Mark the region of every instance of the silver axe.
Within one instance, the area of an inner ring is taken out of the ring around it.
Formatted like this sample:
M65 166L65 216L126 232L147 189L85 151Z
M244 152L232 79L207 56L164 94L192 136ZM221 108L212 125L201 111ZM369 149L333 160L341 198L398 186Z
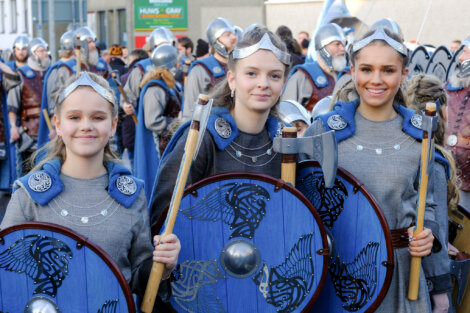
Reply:
M273 143L273 151L283 154L302 154L307 155L308 159L318 161L321 166L323 173L326 187L332 187L335 181L338 161L337 141L334 131L329 131L318 135L309 137L293 138L287 138L275 137Z

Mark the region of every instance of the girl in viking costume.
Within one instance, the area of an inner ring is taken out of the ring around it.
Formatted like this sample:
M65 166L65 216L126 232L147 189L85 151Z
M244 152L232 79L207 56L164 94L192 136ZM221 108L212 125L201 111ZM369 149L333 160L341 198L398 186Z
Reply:
M441 106L439 112L438 128L434 135L434 138L437 150L436 157L436 167L434 181L434 189L442 191L447 189L447 193L443 192L435 193L434 198L437 205L435 213L435 218L439 225L439 237L446 246L448 239L448 228L449 212L457 209L457 205L459 201L459 190L457 186L457 179L455 162L450 152L444 148L445 129L446 127L443 112L443 108L447 103L447 95L443 85L439 79L432 75L419 74L414 76L407 82L406 93L409 103L409 107L418 112L425 109L426 102L436 102L438 99ZM429 286L433 286L429 289L433 305L433 313L447 312L449 307L449 301L447 293L453 289L452 280L450 274L450 264L447 249L443 248L437 253L423 259L423 268Z
M425 219L425 230L415 237L411 226L415 219L418 191L422 133L419 116L414 111L404 107L404 98L400 87L408 75L408 51L399 36L381 28L367 32L363 38L352 45L350 53L352 84L347 84L342 88L353 87L351 91L339 90L346 95L357 93L359 97L352 101L346 98L334 104L332 111L318 117L303 136L315 135L325 131L335 130L338 143L338 165L350 172L368 189L378 202L392 231L393 238L411 238L405 242L394 246L394 268L392 280L389 290L376 312L393 312L426 313L432 311L424 275L420 275L418 301L411 301L407 298L410 264L410 256L423 257L429 255L434 247L438 250L438 241L433 238L439 234L434 215L435 204L432 200L432 195L429 191ZM432 186L427 190L433 190Z
M268 174L276 178L281 177L281 156L273 151L272 141L280 126L280 121L275 117L275 113L280 94L284 85L290 62L290 57L284 45L278 37L266 29L256 28L244 35L243 39L229 55L227 79L223 81L215 91L213 97L215 106L212 111L207 124L207 131L204 135L197 157L193 163L188 178L189 184L194 183L208 176L226 172L243 171ZM162 158L151 203L151 218L152 226L156 223L162 211L170 201L183 153L189 127L181 127L170 142Z
M180 83L176 82L174 75L172 74L176 69L178 53L176 48L167 44L156 47L151 58L154 68L146 73L141 83L141 93L139 99L137 118L141 123L136 124L136 132L134 148L134 174L145 182L145 187L146 196L150 197L153 183L154 183L160 157L169 141L171 137L169 130L169 126L172 122L176 122L181 107L182 87Z
M164 243L152 248L148 218L147 202L143 190L143 182L133 177L128 169L118 162L109 147L109 141L115 133L117 120L117 107L115 98L107 82L95 74L84 72L77 77L73 77L60 94L55 111L54 120L58 136L46 146L49 155L29 173L16 182L17 189L13 194L1 225L1 229L16 224L32 221L41 221L63 225L85 236L106 251L117 264L123 273L133 292L143 295L153 261L166 264L163 278L168 278L177 261L180 248L179 239L174 234L163 238ZM169 298L169 287L162 283L160 297Z

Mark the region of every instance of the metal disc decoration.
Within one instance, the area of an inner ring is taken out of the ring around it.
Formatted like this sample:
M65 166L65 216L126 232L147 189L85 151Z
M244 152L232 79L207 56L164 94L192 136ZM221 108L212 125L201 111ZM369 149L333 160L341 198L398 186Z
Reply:
M452 59L452 55L446 47L441 45L435 50L430 59L426 69L426 73L434 75L440 79L442 83L446 82L447 73L450 63Z
M409 67L408 65L409 71L409 77L422 73L425 73L428 64L430 59L430 57L425 47L423 46L418 46L413 52L410 58Z
M299 164L296 186L312 203L317 210L324 223L326 228L334 239L334 251L330 256L327 279L318 299L311 312L374 312L380 304L387 292L390 285L393 268L393 253L389 229L382 212L373 198L358 180L345 170L338 168L337 175L334 186L330 188L325 187L322 170L317 162L307 161Z
M460 69L460 65L459 58L460 56L463 52L465 46L461 45L459 48L454 54L452 58L448 68L447 71L446 81L447 81Z
M38 312L39 308L47 309L47 312L58 312L62 313L73 312L107 312L111 313L126 312L135 312L135 306L130 289L124 277L118 267L102 249L90 242L84 237L65 227L53 224L33 222L13 226L0 231L0 312Z
M282 181L268 176L251 173L228 173L207 178L187 188L180 206L180 210L173 232L179 237L182 247L178 260L179 264L172 286L172 307L179 312L307 312L317 298L326 276L328 254L326 233L318 215L310 203L296 190Z

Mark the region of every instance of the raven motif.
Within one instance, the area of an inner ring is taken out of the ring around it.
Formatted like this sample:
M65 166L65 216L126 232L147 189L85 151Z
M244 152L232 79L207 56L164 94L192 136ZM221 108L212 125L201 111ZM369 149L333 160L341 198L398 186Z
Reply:
M18 240L11 246L0 254L0 267L8 271L20 273L24 273L32 279L35 285L38 285L33 294L43 293L55 298L58 289L68 274L68 265L69 261L73 256L71 249L61 240L50 237L38 235L29 235Z
M314 283L314 267L312 255L312 246L313 234L309 234L301 237L291 250L285 262L275 267L269 267L264 261L262 268L253 278L253 279L259 290L268 303L276 307L277 312L287 313L295 311L309 293Z
M171 283L173 298L176 303L187 312L214 313L224 312L226 311L216 296L216 284L219 278L225 278L225 276L219 271L215 260L209 261L201 261L187 260L178 266L176 276L176 280Z
M214 221L223 220L233 231L229 238L239 237L252 238L256 229L266 213L266 202L270 199L268 191L262 187L251 183L228 183L213 190L206 196L189 208L181 209L181 212L190 219L195 219L205 221Z
M340 179L336 178L333 187L327 188L325 185L323 174L320 170L316 170L306 176L307 177L302 178L300 183L296 186L301 192L313 205L316 209L325 225L326 226L331 229L341 213L344 209L344 201L348 196L348 192L346 187Z
M112 300L110 301L106 301L102 306L97 312L98 313L116 313L116 311L118 307L118 300Z
M377 286L377 257L379 246L379 242L371 242L365 247L364 247L353 261L349 263L345 263L340 260L339 255L329 266L329 270L336 293L344 303L343 308L350 312L356 312L365 306L374 294Z

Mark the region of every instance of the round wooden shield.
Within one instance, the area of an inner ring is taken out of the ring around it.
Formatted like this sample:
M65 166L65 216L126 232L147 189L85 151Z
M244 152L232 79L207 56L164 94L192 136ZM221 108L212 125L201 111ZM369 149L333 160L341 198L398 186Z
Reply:
M326 276L328 254L326 234L318 215L308 200L296 190L282 181L268 176L251 173L228 173L207 178L187 188L180 207L174 230L181 242L181 252L179 256L179 265L173 282L171 304L177 312L307 312L317 298Z
M447 71L446 78L447 82L460 68L460 63L459 59L460 55L464 52L464 45L463 45L459 47L455 53L454 53L448 68Z
M410 58L410 61L408 66L409 70L409 77L413 76L418 74L425 73L428 64L430 59L430 57L425 47L423 46L418 46L413 52Z
M34 222L16 225L0 231L0 312L7 312L105 312L109 313L126 312L135 312L135 306L130 289L124 277L118 267L105 252L82 236L67 228L55 224L39 223Z
M317 210L327 230L333 238L333 242L329 260L328 273L325 285L321 291L319 299L314 305L312 312L374 312L383 299L387 292L391 282L393 267L393 252L389 228L383 215L376 202L358 180L345 170L338 168L337 175L334 186L330 188L325 187L322 171L317 162L300 162L296 186L311 202Z
M434 75L441 80L442 84L446 82L447 72L449 66L451 62L453 56L449 51L446 46L441 45L435 50L430 59L425 72L428 74Z

